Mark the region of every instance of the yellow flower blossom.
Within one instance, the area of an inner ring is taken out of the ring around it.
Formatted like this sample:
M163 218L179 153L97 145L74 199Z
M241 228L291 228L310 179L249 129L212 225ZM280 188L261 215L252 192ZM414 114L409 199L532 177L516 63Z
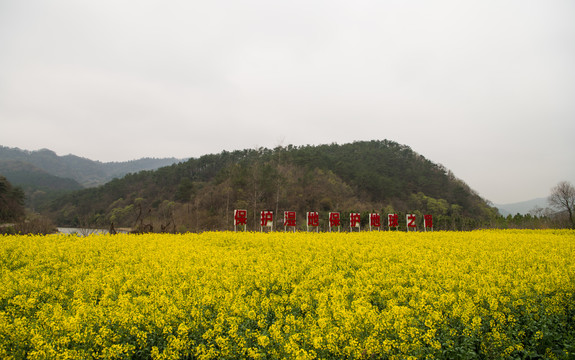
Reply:
M0 359L194 358L351 359L385 358L396 359L447 359L471 354L478 358L520 358L529 352L533 357L570 358L565 344L575 343L572 321L575 268L575 230L507 231L488 230L467 232L255 233L209 232L198 234L93 235L86 237L59 235L37 236L0 236Z

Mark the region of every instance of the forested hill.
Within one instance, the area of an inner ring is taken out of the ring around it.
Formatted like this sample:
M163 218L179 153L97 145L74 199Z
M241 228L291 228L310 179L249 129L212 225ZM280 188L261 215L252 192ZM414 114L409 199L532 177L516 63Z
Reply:
M327 211L358 211L363 212L378 211L384 214L391 212L434 213L436 227L451 228L473 228L490 221L496 214L496 210L448 170L416 153L406 146L388 140L314 146L290 146L271 149L252 149L208 155L152 171L144 171L113 180L102 186L69 194L52 203L50 210L58 225L91 226L107 226L112 222L117 226L127 226L149 231L195 231L232 228L233 209L247 209L249 213L248 229L259 229L257 216L261 210L273 210L280 218L285 210L297 211L299 224L304 225L303 219L306 211L320 211L320 216L326 217Z

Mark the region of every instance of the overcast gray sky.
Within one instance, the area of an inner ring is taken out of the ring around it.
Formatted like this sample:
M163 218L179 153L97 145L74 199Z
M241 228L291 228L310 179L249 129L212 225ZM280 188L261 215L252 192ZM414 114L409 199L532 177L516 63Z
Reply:
M443 164L487 199L497 203L509 203L547 196L551 187L563 179L575 183L575 0L388 1L240 0L183 1L129 0L0 0L0 145L30 150L49 148L60 155L73 154L99 161L121 161L144 157L197 157L209 153L264 146L345 143L357 140L388 139L404 144L436 163Z

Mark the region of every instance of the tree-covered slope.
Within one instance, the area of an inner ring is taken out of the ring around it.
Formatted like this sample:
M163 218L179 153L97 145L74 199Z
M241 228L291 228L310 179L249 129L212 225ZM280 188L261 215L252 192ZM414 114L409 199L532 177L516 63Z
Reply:
M413 194L421 192L433 198L444 199L450 203L459 205L467 215L481 215L485 205L483 200L462 181L458 179L449 171L442 166L434 163L413 151L408 146L385 140L383 141L359 142L343 145L332 144L315 147L309 146L300 149L292 153L294 163L311 168L329 169L357 190L364 200L375 202L404 202Z
M58 199L47 209L59 225L107 226L112 222L117 225L157 231L229 229L232 224L231 215L234 209L246 209L250 212L248 228L257 229L259 211L266 209L275 211L280 217L286 209L296 211L301 225L306 211L320 211L324 216L329 211L356 211L400 212L433 213L436 219L436 226L444 228L471 228L490 221L496 214L496 210L449 171L414 152L407 146L386 140L339 145L335 144L316 146L290 146L271 149L252 149L207 155L153 171L144 171L113 180L102 186L69 194Z
M4 177L0 175L0 226L5 222L15 222L23 219L25 214L24 203L24 194L20 188L15 187Z

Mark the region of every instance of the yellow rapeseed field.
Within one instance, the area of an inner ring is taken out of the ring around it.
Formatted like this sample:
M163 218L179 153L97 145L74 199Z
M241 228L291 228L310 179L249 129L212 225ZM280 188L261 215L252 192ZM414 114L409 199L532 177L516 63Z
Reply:
M36 236L0 236L0 359L440 359L575 358L575 232L570 230L540 231L487 230L470 232L252 233L210 232L199 234L98 235L83 237L64 235Z

